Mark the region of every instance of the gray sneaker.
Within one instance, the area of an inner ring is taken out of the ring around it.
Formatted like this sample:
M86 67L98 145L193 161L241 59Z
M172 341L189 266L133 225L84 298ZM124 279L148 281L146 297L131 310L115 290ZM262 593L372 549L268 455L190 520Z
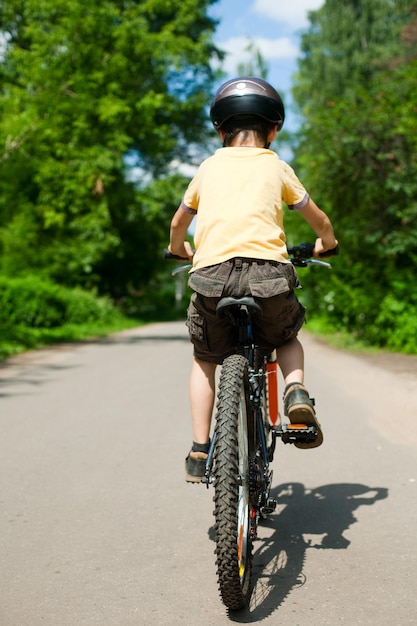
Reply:
M196 483L200 483L205 473L206 461L208 455L202 452L195 452L191 451L186 458L185 461L186 482Z

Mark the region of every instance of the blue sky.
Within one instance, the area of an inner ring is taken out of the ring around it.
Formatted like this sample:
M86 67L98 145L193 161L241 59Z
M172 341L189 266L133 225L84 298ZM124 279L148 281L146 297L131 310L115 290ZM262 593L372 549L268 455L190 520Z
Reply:
M297 68L297 58L300 52L299 46L301 34L308 26L308 11L315 10L321 7L325 0L220 0L210 8L210 14L220 21L214 39L218 47L227 52L227 57L221 66L231 78L236 75L238 65L248 57L246 50L249 42L253 42L260 51L269 68L268 79L283 96L287 109L287 120L286 125L289 130L294 129L295 119L291 112L291 78Z

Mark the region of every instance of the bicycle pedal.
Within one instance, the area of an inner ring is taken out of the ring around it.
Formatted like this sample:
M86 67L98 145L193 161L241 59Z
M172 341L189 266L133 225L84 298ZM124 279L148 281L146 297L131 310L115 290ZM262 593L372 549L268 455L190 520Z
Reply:
M276 435L280 437L285 444L290 443L290 444L299 443L311 443L315 441L318 433L317 429L315 425L302 424L302 423L295 424L289 423L291 424L282 424L275 428Z

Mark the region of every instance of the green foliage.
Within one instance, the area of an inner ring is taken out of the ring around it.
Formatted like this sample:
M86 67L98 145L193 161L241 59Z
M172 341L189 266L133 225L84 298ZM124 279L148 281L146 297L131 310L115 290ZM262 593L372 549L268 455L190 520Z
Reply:
M382 301L375 325L376 335L374 342L390 349L411 353L416 353L417 319L417 303L412 304L399 298L396 293L389 293ZM382 333L380 329L385 329Z
M0 277L0 323L2 327L18 325L22 325L33 328L51 328L61 326L65 324L80 324L88 322L107 323L116 317L118 313L109 299L103 297L99 298L78 288L67 288L35 276L29 276L20 278L12 278Z
M124 318L108 298L100 297L77 288L67 288L36 276L27 276L19 278L0 277L0 359L20 351L56 342L81 340L139 324L138 320L134 321Z
M166 184L167 197L159 194L159 211L149 211L148 197L155 197L154 185L160 186L175 170L173 163L190 160L190 145L199 139L206 120L204 111L213 78L209 60L218 55L210 39L216 25L206 14L212 0L131 0L127 2L112 0L10 0L0 4L0 31L6 35L7 43L0 69L0 272L9 275L25 274L29 269L70 285L96 286L103 292L119 293L145 284L154 269L149 249L152 241L154 257L162 245L162 220L165 220L164 242L167 235L167 214L172 212L174 185ZM132 159L126 158L133 155L140 180L133 182L129 176Z
M302 38L302 56L299 61L299 71L293 92L302 112L310 124L310 117L320 112L320 108L328 103L346 95L350 92L355 93L358 86L367 87L380 70L384 63L401 52L400 32L409 14L410 0L347 0L342 3L338 0L327 0L319 11L310 12L310 27Z
M367 342L402 350L417 351L415 328L415 301L409 282L417 270L417 115L417 59L415 52L417 37L412 27L416 22L411 9L412 3L401 0L349 0L341 6L333 0L327 0L326 4L312 16L312 25L304 40L304 57L301 61L295 94L306 117L297 151L297 169L307 183L313 197L332 218L341 249L341 258L334 261L335 273L330 280L322 274L306 278L314 305L337 329L352 332ZM343 29L349 21L356 23L354 29Z

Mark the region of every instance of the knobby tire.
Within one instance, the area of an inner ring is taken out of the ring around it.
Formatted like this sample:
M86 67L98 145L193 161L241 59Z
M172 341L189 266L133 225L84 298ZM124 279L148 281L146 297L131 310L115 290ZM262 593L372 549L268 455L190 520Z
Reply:
M215 521L217 578L222 601L231 610L239 610L249 603L251 589L252 543L250 535L250 515L249 462L250 444L247 427L247 405L244 380L247 375L247 361L243 356L234 355L224 360L219 384L216 431L217 437L214 455Z

